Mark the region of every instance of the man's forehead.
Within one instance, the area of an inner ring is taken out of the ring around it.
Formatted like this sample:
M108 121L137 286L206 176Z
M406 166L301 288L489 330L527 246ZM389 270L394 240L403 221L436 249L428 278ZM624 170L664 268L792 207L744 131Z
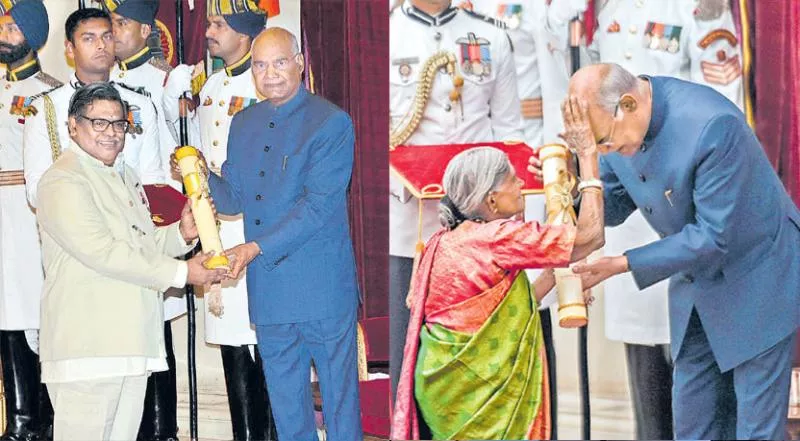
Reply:
M93 18L88 20L84 21L78 25L77 30L77 34L102 34L106 32L111 31L111 24L107 20L100 18Z

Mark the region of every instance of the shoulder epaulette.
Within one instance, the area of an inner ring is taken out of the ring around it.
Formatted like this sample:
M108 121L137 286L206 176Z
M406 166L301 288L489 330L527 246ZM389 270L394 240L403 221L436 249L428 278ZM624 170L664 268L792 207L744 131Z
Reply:
M61 88L66 86L65 84L61 84L48 90L40 93L34 96L37 98L47 95ZM32 97L31 101L32 103L33 99Z
M118 85L123 88L132 92L145 96L149 98L151 97L151 94L143 87L133 87L121 82L114 82L114 84Z
M164 59L160 57L152 56L148 61L148 63L160 70L164 72L169 73L173 69L171 65Z
M500 29L506 30L507 26L504 22L480 13L467 9L460 9L468 16L481 20L490 24Z
M51 90L59 87L63 85L63 83L57 79L41 71L35 75L35 79L36 78L52 88Z

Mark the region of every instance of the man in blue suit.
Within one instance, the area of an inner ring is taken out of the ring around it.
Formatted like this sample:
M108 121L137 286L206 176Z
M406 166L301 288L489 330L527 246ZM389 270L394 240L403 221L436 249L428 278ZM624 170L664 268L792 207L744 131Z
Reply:
M346 113L331 103L306 91L301 85L304 60L294 36L283 28L271 28L262 32L252 43L252 69L256 88L262 101L238 113L231 123L226 162L222 165L222 177L210 173L209 184L218 212L231 215L243 212L246 242L225 252L234 260L231 271L234 278L246 265L250 317L254 324L271 402L281 404L273 408L279 439L305 441L316 439L309 375L312 358L320 381L323 403L323 413L328 439L340 441L363 440L359 405L356 338L356 313L358 301L355 262L349 230L346 195L353 165L354 137L352 121Z
M568 142L595 142L603 155L600 162L607 226L619 225L638 207L662 240L575 268L588 288L616 274L631 271L640 290L669 277L669 306L674 373L673 406L676 439L783 439L787 412L792 356L800 309L800 215L773 170L761 146L739 109L722 95L708 87L666 77L635 77L616 64L600 64L581 69L571 80L565 115L584 122L584 136L572 136Z

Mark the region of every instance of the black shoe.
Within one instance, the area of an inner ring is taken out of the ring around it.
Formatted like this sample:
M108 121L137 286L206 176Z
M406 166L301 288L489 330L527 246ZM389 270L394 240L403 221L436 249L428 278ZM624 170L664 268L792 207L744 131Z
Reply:
M25 331L8 331L2 330L0 334L0 359L2 363L3 386L5 395L6 415L7 424L5 432L0 437L0 441L38 441L40 426L40 372L38 355L31 350L25 336Z
M256 360L251 357L248 346L229 346L221 345L221 351L232 424L234 441L277 441L277 433L268 396L260 357L255 347Z

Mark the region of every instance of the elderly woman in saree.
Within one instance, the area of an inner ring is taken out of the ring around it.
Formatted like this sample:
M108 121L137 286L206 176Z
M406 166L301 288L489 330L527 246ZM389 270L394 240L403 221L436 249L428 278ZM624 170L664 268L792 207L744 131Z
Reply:
M577 225L552 226L519 220L524 206L520 180L505 153L489 146L466 150L453 158L446 168L443 183L447 195L439 205L440 220L444 228L433 236L427 245L412 283L410 298L411 316L392 426L392 439L420 439L420 415L434 439L549 439L549 407L546 379L546 369L537 303L555 284L552 267L563 267L586 256L603 245L603 204L601 191L583 191ZM577 155L583 181L595 182L598 177L598 161L595 143L585 136L568 138ZM531 284L523 270L528 268L549 268Z

